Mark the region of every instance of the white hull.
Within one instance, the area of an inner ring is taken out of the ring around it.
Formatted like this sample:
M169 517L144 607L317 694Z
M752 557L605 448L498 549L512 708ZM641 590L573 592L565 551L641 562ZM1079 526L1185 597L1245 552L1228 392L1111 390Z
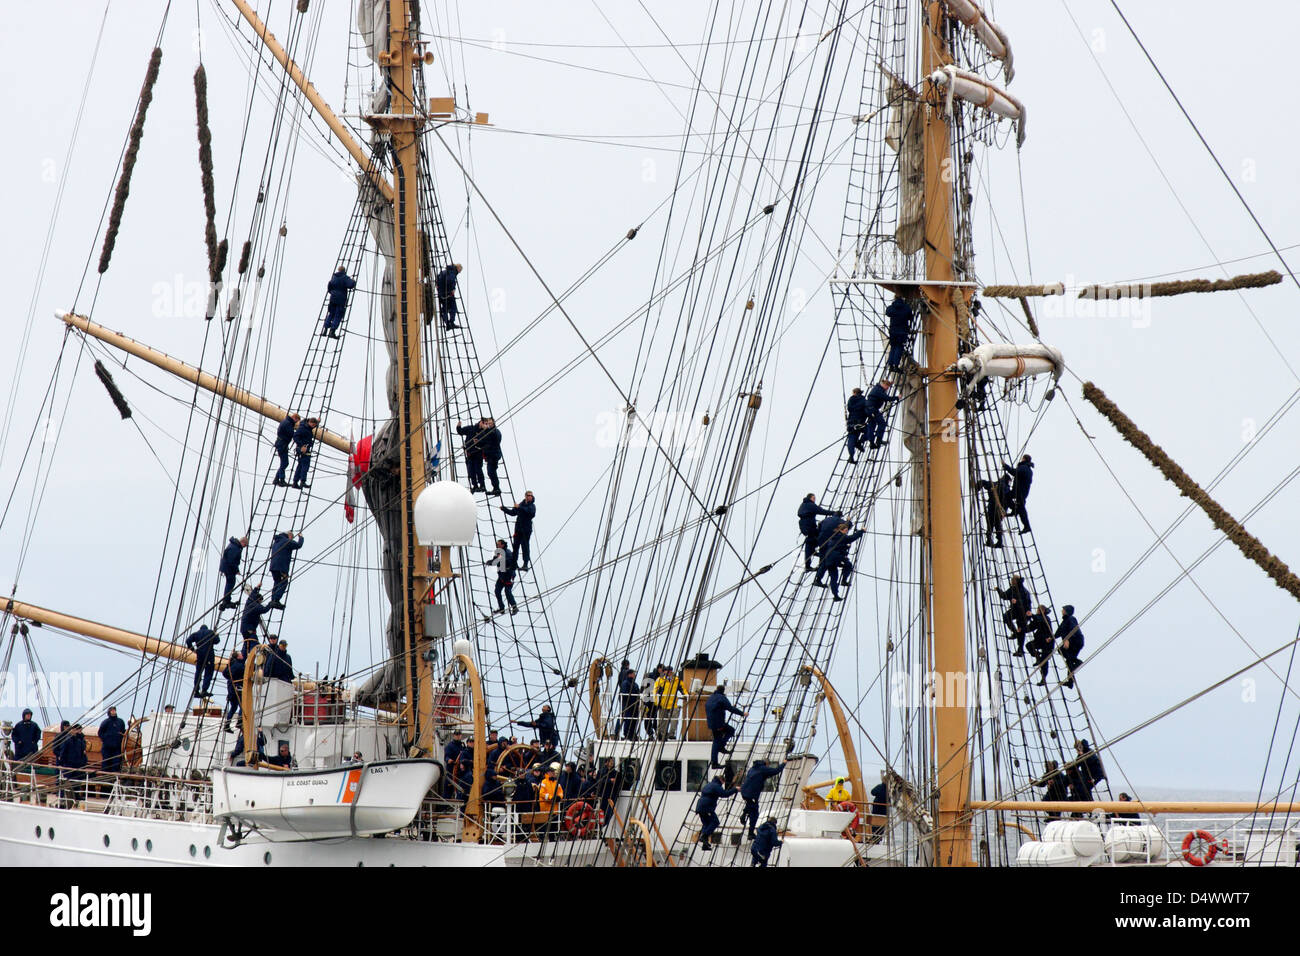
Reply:
M218 841L219 825L145 819L16 803L0 803L0 866L247 866L251 867L314 866L405 866L474 867L506 865L504 848L479 845L361 837L312 842L272 843L254 834L238 846L222 848Z

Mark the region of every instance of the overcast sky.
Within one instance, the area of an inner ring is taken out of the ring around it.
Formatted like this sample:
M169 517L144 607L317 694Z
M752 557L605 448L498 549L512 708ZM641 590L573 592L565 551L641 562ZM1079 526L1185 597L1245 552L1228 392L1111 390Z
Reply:
M1039 314L1044 340L1062 349L1072 372L1029 446L1038 466L1030 510L1055 599L1087 613L1088 653L1124 629L1080 677L1095 726L1106 739L1156 715L1296 636L1300 608L1226 543L1150 608L1155 595L1220 538L1201 514L1193 515L1113 594L1121 578L1186 504L1080 397L1080 380L1093 380L1203 485L1251 440L1256 445L1213 494L1239 518L1293 474L1300 424L1291 412L1261 439L1253 437L1300 387L1298 288L1290 278L1265 291L1155 300L1140 318ZM993 9L1015 48L1015 92L1028 106L1028 136L1018 159L1012 145L988 157L974 212L979 277L990 282L1202 277L1283 268L1106 1L1003 2ZM425 29L477 39L428 69L430 94L468 77L468 106L489 112L494 128L474 131L468 151L477 181L553 289L565 287L667 197L693 79L640 5L472 3ZM10 133L3 157L8 227L0 232L0 260L10 296L7 361L23 372L0 472L7 495L33 434L62 337L52 310L72 307L88 256L98 256L97 230L163 3L117 3L110 10L74 152L67 154L104 4L73 1L60 6L59 68L50 69L49 10L33 4L13 7L0 47ZM25 533L31 483L22 483L1 531L0 583L26 600L138 631L146 629L174 487L135 428L121 422L87 366L81 366L34 531ZM1238 3L1126 3L1126 14L1276 245L1297 244L1297 144L1284 93L1299 11L1277 3ZM194 361L204 322L173 307L205 273L191 82L195 9L183 3L171 12L162 71L113 264L95 301L93 270L76 304L107 326ZM507 419L507 452L519 478L538 493L546 577L562 581L586 562L599 509L583 499L610 458L599 443L602 415L620 406L615 390L589 363ZM1114 759L1134 784L1250 790L1258 788L1283 685L1259 667L1249 687L1236 679L1120 745ZM336 150L303 142L287 190L278 341L263 384L271 399L286 401L355 197ZM545 295L497 228L472 205L444 155L435 156L435 171L481 358L492 357L546 306ZM248 91L244 56L201 2L220 211L230 202ZM766 397L760 456L783 450L832 316L825 288L812 293ZM581 349L573 330L553 315L488 374L496 406L510 410ZM656 247L646 242L592 280L569 311L594 336L636 308L651 286ZM295 663L308 672L325 659L338 569L323 566L295 591ZM322 94L355 116L357 88L348 88L346 5L330 3L311 73ZM121 383L156 454L173 468L187 411L124 373ZM1286 486L1246 524L1282 560L1300 567L1294 488ZM103 669L110 687L133 671L129 657L41 635L40 661L47 670ZM862 655L841 654L836 680L856 700L878 669L874 612L863 603L854 636ZM813 392L824 422L798 437L805 454L824 444L841 428L842 381L830 375ZM699 42L700 4L656 1L645 6L676 43ZM832 250L838 242L845 169L821 183L813 227ZM1296 775L1295 762L1279 777L1298 714L1294 702L1282 712L1267 793ZM815 291L834 257L810 239L793 281ZM829 458L794 474L779 508L824 483ZM339 395L365 379L365 354L355 349L345 359ZM269 107L259 100L248 153L259 161ZM251 441L239 462L246 488L265 462ZM1030 432L1033 412L1008 413L1013 446ZM202 563L211 586L225 528L217 528ZM773 555L792 545L784 519L771 522ZM340 534L342 514L327 515L316 540ZM291 2L272 4L272 27L281 33ZM566 635L575 617L561 604L551 622ZM874 700L859 715L874 733L882 710ZM762 517L749 511L732 528L738 538ZM43 240L63 191L47 258ZM252 200L244 182L236 206Z

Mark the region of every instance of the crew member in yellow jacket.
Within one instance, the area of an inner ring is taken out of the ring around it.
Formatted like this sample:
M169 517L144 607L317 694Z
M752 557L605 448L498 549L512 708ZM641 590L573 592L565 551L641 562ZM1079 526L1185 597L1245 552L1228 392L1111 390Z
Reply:
M836 806L842 803L851 802L851 795L849 790L845 786L845 777L837 777L832 788L827 794L826 799L828 806Z
M657 727L657 736L659 740L675 739L675 730L680 696L684 693L680 679L672 668L668 666L653 685L653 696L656 707Z

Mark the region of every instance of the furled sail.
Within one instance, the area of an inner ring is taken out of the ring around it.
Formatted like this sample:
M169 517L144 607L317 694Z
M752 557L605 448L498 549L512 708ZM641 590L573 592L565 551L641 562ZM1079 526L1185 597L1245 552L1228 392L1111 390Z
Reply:
M1017 128L1017 145L1023 144L1026 125L1025 109L1022 103L1015 97L976 74L949 65L929 75L930 82L945 91L947 112L951 113L953 99L960 99L996 115L1014 121Z
M958 373L969 379L971 385L989 377L1012 378L1050 374L1057 381L1063 373L1065 365L1062 353L1056 348L1039 343L1028 345L1021 345L1002 343L989 343L981 346L961 357L954 367Z
M924 240L924 179L923 128L914 94L902 83L895 78L891 82L890 97L892 105L885 141L898 155L899 195L895 241L901 252L909 256L921 250Z
M1007 83L1011 82L1014 76L1013 59L1009 42L1005 33L997 23L989 20L979 6L971 0L942 0L950 16L959 21L971 30L992 57L1002 61L1004 75Z

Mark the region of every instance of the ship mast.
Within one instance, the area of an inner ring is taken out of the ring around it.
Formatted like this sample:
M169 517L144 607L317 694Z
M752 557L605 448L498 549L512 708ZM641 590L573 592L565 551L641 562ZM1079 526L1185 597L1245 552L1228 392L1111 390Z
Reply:
M419 608L429 588L428 550L417 541L414 522L414 501L427 482L424 431L421 304L419 206L418 188L421 135L426 118L416 100L416 71L419 67L418 38L412 34L409 0L389 0L389 47L380 61L389 79L389 113L366 118L373 126L390 134L393 158L394 250L393 268L397 335L398 407L396 418L401 518L401 573L403 600L401 627L405 657L406 720L412 745L422 752L432 747L432 671L419 645L425 642ZM416 683L417 666L420 673L419 689Z
M950 370L958 358L957 316L952 294L956 288L953 264L954 232L949 125L941 105L933 102L924 109L925 294L929 309L924 311L922 333L926 344L928 433L924 538L929 578L928 599L933 671L938 675L933 711L932 738L934 784L938 789L938 825L935 830L935 864L941 866L972 866L970 818L970 766L967 701L949 699L954 688L967 688L963 551L962 497L957 413L958 381ZM951 61L943 34L944 12L940 2L929 2L922 32L922 75L928 77Z

